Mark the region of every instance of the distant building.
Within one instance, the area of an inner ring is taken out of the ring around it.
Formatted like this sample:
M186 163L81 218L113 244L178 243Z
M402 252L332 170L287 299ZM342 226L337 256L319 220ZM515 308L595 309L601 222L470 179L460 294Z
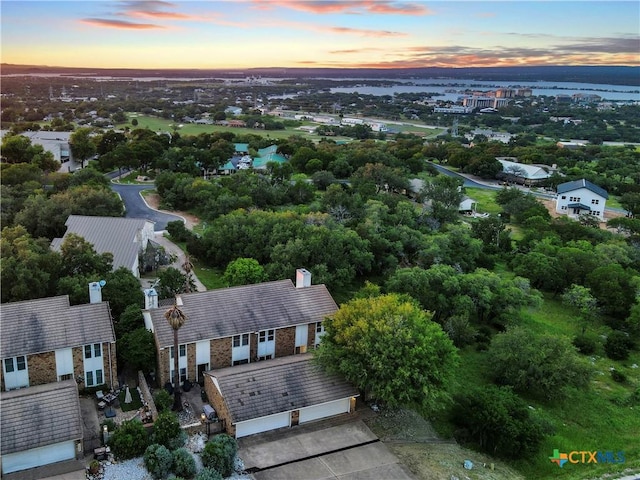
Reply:
M499 174L499 178L513 182L527 185L531 185L548 179L551 175L548 166L526 164L518 163L514 157L496 157L503 167L501 174Z

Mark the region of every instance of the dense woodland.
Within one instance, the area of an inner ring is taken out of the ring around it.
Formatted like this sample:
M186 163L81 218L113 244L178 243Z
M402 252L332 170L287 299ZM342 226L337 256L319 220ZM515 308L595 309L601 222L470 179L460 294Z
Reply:
M621 410L640 406L639 376L625 361L638 358L640 325L640 155L635 148L592 145L575 150L563 149L537 135L559 137L549 122L516 135L508 145L477 137L471 147L464 139L445 136L430 143L411 133L339 144L328 138L317 143L296 134L279 141L257 134L210 133L196 136L159 134L132 126L125 132L108 131L92 135L91 127L78 128L72 136L72 150L88 167L71 174L59 173L50 155L19 136L4 136L2 148L1 180L2 260L2 303L69 293L73 303L83 303L88 281L106 277L105 298L110 301L118 335L120 358L141 368L153 368L151 341L140 328L141 294L125 298L114 292L134 292L135 278L123 271L111 272L109 255L97 255L83 239L71 238L59 254L48 249L51 240L62 235L68 214L120 216L124 208L102 173L113 170L144 172L153 178L164 209L190 211L202 219L199 228L190 232L180 223L169 224L169 236L183 244L198 267L227 273L226 278L283 279L302 266L312 271L314 283L325 283L342 305L340 318L327 326L327 348L320 348L319 357L327 366L345 354L349 365L384 363L383 358L395 358L407 392L399 396L386 369L361 388L374 393L382 404L415 406L427 417L442 419L460 441L508 458L545 457L539 450L562 426L545 414L538 415L525 405L534 403L542 412L594 389L594 355L618 362L610 376L625 388L616 390L616 404ZM459 180L437 174L427 160L490 179L501 170L495 156L517 156L521 161L559 167L547 186L583 177L607 189L629 213L603 229L591 222L552 217L534 195L517 188L503 188L493 199L501 214L478 219L461 216L457 209L464 192ZM204 179L203 170L220 166L232 155L235 143L248 143L251 153L274 143L289 162L269 165L265 172L241 171L233 175ZM389 341L372 358L351 358L363 339L373 341L392 327L410 338L415 348L437 341L441 353L425 350L424 360L441 363L431 378L416 374L428 367L419 363L404 365L403 345ZM573 319L571 325L556 325L562 335L542 333L530 327L532 316L542 315L553 304ZM637 133L638 106L620 110L607 121L609 130L626 140L628 127ZM471 359L490 373L470 389L460 385L455 366ZM388 312L401 312L408 321L400 326L387 324ZM408 182L416 177L425 181L422 190L411 193ZM137 349L145 352L143 361L130 354ZM250 264L256 276L242 274ZM370 323L357 322L371 314ZM486 117L470 117L483 123Z

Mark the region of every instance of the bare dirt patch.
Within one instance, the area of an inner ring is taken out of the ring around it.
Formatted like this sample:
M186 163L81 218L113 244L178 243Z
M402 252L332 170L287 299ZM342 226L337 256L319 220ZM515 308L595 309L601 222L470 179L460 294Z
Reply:
M417 480L448 480L452 479L467 480L524 480L523 476L503 462L492 457L460 446L453 440L439 438L431 424L415 411L406 409L386 410L386 409L364 420L368 427L373 431L413 474ZM472 469L464 469L464 463L467 459L473 463Z

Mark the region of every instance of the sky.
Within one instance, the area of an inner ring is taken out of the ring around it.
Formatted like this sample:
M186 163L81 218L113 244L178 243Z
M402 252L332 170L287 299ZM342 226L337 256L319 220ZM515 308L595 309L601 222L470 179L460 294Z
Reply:
M640 65L640 1L488 1L286 0L170 1L23 1L1 0L1 63L98 68L156 68L239 69L261 67L372 68L473 67L542 65Z

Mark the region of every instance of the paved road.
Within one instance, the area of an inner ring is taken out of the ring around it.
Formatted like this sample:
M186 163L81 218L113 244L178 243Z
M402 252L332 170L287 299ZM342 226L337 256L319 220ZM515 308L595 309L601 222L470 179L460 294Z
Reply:
M137 185L112 183L111 188L120 195L125 205L126 212L125 216L129 218L143 218L155 222L154 229L156 232L166 230L166 226L168 222L178 220L185 221L181 216L159 212L149 207L144 200L140 192L154 188L154 185Z

